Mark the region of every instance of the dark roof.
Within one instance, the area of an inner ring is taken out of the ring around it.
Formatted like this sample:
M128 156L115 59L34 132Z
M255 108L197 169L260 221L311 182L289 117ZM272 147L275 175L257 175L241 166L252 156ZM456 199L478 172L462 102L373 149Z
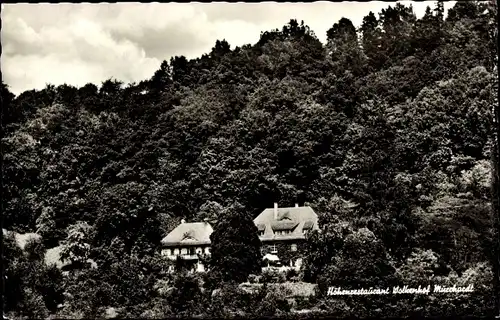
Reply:
M273 231L288 230L292 230L300 223L296 222L293 222L282 221L274 223L273 224L272 222L271 227Z
M181 223L165 237L162 239L161 243L165 246L197 245L210 244L210 236L213 230L210 224L206 222L196 222L192 223Z

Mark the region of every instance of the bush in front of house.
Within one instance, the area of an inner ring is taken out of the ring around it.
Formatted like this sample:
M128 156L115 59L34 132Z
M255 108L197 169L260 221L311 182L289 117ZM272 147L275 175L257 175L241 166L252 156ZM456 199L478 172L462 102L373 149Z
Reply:
M261 276L262 278L262 283L282 283L286 281L286 274L277 270L270 269L266 269L268 270L263 271Z
M314 306L316 301L311 300L310 297L305 297L297 296L299 297L295 297L295 303L294 308L297 310L303 310L312 309Z
M271 288L265 283L260 289L254 296L253 303L252 302L253 308L249 308L249 312L248 315L253 316L263 317L281 316L285 313L290 312L291 308L291 303L287 297L290 293L289 291L283 288L283 290L276 290L276 288Z
M198 275L186 274L182 274L177 276L174 282L174 287L167 299L169 300L172 311L176 314L194 315L198 313L202 297L201 284L201 280Z
M240 315L248 313L254 308L253 303L254 298L252 294L240 288L239 285L232 283L226 283L211 296L211 300L208 307L210 316L214 316L225 317L229 315Z
M299 282L300 280L300 275L298 271L294 269L291 269L286 272L286 281L295 282Z

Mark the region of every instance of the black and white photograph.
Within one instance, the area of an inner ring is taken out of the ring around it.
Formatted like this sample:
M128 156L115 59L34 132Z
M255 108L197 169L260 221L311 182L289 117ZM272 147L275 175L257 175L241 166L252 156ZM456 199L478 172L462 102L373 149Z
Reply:
M47 319L253 319L500 317L500 184L499 169L500 113L498 105L498 31L497 0L480 1L255 2L115 3L1 3L2 315L4 320Z

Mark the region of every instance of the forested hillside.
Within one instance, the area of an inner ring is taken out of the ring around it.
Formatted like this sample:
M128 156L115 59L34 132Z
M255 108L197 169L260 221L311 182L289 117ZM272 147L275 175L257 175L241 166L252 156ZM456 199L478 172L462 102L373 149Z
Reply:
M305 23L292 20L280 29L263 32L258 43L232 48L225 40L217 41L211 52L191 61L180 55L163 62L149 80L127 85L112 79L78 88L67 85L23 92L16 98L2 82L3 170L3 228L21 233L36 232L42 236L44 249L62 245L69 247L79 241L88 244L81 256L90 257L99 265L60 283L59 296L44 289L41 280L18 280L29 288L29 293L8 305L6 310L32 310L19 304L37 304L34 312L55 313L57 304L69 301L61 292L72 294L71 307L92 316L102 306L138 307L152 300L160 239L184 218L188 221L216 220L223 209L238 204L251 219L277 201L281 206L310 205L318 213L323 232L309 237L310 252L303 275L305 281L333 285L384 285L402 279L419 283L428 276L458 278L472 275L477 278L477 300L489 307L492 287L493 229L490 186L494 109L498 102L496 6L489 2L458 2L445 17L442 1L418 20L410 7L398 4L366 17L358 30L347 17L331 24L326 45L321 43ZM183 312L196 306L177 303L160 312ZM477 305L469 300L460 304L466 314ZM343 313L341 305L329 311Z

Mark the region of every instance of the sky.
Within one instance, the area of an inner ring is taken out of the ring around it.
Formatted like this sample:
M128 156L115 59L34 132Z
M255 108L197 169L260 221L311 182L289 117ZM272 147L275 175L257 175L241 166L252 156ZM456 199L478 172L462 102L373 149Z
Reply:
M126 3L72 4L68 3L50 4L2 4L2 18L1 41L2 46L1 67L3 80L16 95L26 90L42 89L49 83L57 86L65 83L78 87L91 83L98 85L107 79L112 78L128 83L150 78L159 67L162 61L177 55L185 55L188 59L200 57L204 53L209 53L217 40L227 39L232 48L257 42L261 32L283 27L291 19L303 20L323 43L326 39L326 31L343 17L350 19L357 28L370 10L376 14L393 3L375 1L371 2L320 2L306 3ZM406 5L412 4L417 17L422 17L427 6L435 8L435 1L414 2L401 1ZM445 11L453 6L455 1L445 3Z

